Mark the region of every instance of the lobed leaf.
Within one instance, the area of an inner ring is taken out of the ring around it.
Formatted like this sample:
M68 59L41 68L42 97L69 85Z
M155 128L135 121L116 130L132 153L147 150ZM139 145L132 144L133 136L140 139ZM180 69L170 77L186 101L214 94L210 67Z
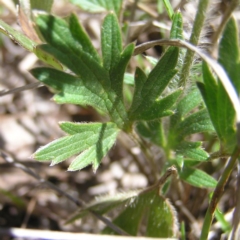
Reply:
M158 63L151 72L144 83L141 88L141 92L140 93L135 90L134 94L134 99L138 99L135 95L140 95L141 97L138 102L139 103L133 102L132 106L129 111L130 117L132 119L138 119L134 116L140 115L143 112L148 108L151 107L163 91L168 84L172 77L176 74L176 70L174 69L176 65L178 57L178 49L174 47L170 47L163 56Z
M37 68L30 71L33 76L46 85L51 87L57 91L58 93L54 95L53 99L58 103L62 104L65 103L77 104L83 106L91 106L103 112L107 113L107 107L106 109L105 99L107 99L107 95L101 85L97 84L95 91L93 87L90 88L88 84L86 84L81 78L59 71L54 69L46 68Z
M81 56L83 52L91 58L92 62L95 61L100 64L100 59L89 38L85 32L82 27L78 22L77 18L73 13L70 17L68 23L63 19L49 15L43 14L38 16L36 19L36 23L38 27L41 34L47 43L57 49L62 53L69 54L75 56Z
M59 61L73 72L80 78L82 82L80 85L85 87L85 95L92 91L88 99L97 94L100 99L102 98L105 105L105 107L100 103L101 110L107 110L107 112L110 116L111 120L117 124L119 128L123 128L124 124L127 120L127 115L122 96L122 87L125 68L132 54L134 46L131 43L122 53L119 49L120 56L119 60L114 67L115 76L111 73L110 69L105 69L101 64L96 52L90 42L90 41L80 25L77 22L76 16L72 15L69 20L69 24L65 21L56 17L45 15L38 16L37 22L39 29L48 44L40 46L41 49L56 57ZM62 98L58 96L57 100L70 101L75 97L67 94ZM114 22L116 21L115 17L111 14L106 17ZM93 104L94 99L88 103L88 105L97 106L96 103ZM109 37L111 41L113 36ZM111 34L115 33L113 30ZM87 102L83 104L87 105Z
M135 118L143 120L148 120L146 121L162 118L160 117L168 116L173 114L173 111L169 110L176 102L178 98L182 92L182 89L180 89L159 100L155 101L155 103L153 103L151 107L147 108L146 110L141 112L140 114L136 114L135 117Z
M67 122L63 122L59 124L63 130L70 134L70 135L60 138L54 141L39 149L33 154L33 158L39 161L52 161L51 165L57 164L77 154L81 154L75 158L69 168L72 171L79 170L88 165L92 164L95 171L99 165L101 160L106 154L115 142L117 135L119 130L114 123L94 123L84 124Z

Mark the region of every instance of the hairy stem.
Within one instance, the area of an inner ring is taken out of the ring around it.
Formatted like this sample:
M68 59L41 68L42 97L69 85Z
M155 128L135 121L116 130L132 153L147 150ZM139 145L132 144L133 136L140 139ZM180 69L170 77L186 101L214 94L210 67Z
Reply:
M197 45L203 25L204 23L206 10L208 6L209 0L199 0L198 8L197 13L195 18L193 27L190 39L190 43L194 45ZM186 53L184 61L182 70L180 76L180 80L179 85L181 86L185 86L187 81L192 63L193 62L194 52L188 49Z
M223 193L224 189L225 186L231 174L237 160L239 156L240 152L240 147L236 147L233 152L233 153L226 166L221 176L215 189L209 206L206 214L205 217L201 234L200 240L206 240L208 237L208 235L210 228L214 215L217 205Z

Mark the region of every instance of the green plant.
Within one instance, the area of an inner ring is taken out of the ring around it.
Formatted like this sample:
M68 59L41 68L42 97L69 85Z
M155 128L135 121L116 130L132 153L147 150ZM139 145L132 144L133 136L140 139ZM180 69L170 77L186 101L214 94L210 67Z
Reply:
M52 67L36 68L30 71L33 76L56 92L53 98L59 104L75 104L83 106L91 106L109 120L99 123L83 123L59 122L60 127L67 135L52 142L36 151L31 157L39 161L51 161L51 165L57 164L71 157L75 157L67 170L72 171L80 170L91 164L96 172L102 160L114 144L120 131L127 133L140 147L153 174L155 185L142 191L126 193L118 195L114 198L108 197L101 198L85 207L73 217L69 221L82 217L90 210L103 214L117 207L127 205L113 222L130 235L137 235L143 218L148 222L144 235L152 237L177 237L177 218L172 205L163 195L169 185L165 177L160 183L156 181L172 164L176 167L179 177L178 181L182 180L193 186L201 188L215 188L202 232L202 239L206 239L221 194L239 155L240 151L237 139L237 130L235 122L239 120L238 113L239 103L233 100L240 90L239 77L239 59L238 30L234 19L230 18L223 33L219 46L219 52L218 63L199 50L184 42L183 36L181 12L174 13L168 1L164 1L172 21L172 26L170 36L171 40L148 44L160 44L169 45L148 75L143 68L137 67L134 76L130 75L134 80L134 91L128 100L123 90L125 83L127 67L132 55L136 54L136 48L132 42L123 48L122 34L118 18L121 9L122 1L86 1L71 1L86 10L99 11L111 10L104 19L101 31L101 56L93 46L90 39L74 14L65 19L47 14L39 14L34 20L39 37L45 44L37 44L32 40L17 32L1 21L0 25L1 31L9 36L25 48L34 53ZM223 156L231 157L229 163L224 169L219 182L200 168L201 164ZM208 1L201 0L190 40L192 44L197 45L204 20L202 13L207 9ZM193 59L194 50L203 58L202 69L198 69L202 77L197 83L187 84L189 73ZM164 153L164 167L160 173L149 150L147 144L157 145ZM205 134L205 141L218 143L219 149L214 153L211 146L204 150L202 141L194 141L193 134ZM186 53L180 47L187 47L186 57L182 64L182 55ZM233 95L229 87L228 76L234 88ZM222 66L227 74L226 78L221 76ZM111 233L110 229L106 228L103 233ZM210 67L214 69L216 73L211 72ZM137 49L142 50L145 46L141 46ZM125 103L130 101L130 107Z

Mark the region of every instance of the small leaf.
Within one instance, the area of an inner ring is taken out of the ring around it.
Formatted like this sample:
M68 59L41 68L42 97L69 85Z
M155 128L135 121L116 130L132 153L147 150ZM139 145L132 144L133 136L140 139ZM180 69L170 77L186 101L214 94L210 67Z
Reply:
M185 97L180 100L177 106L177 108L176 112L182 117L183 117L187 114L192 110L198 106L202 101L201 95L198 89L194 88L196 89L192 89L191 91L187 93Z
M71 2L86 11L93 12L102 12L111 10L115 11L117 15L120 13L121 8L122 4L122 0L110 0L112 1L106 0L71 0Z
M178 134L181 138L183 138L189 135L196 133L203 132L214 131L212 124L207 111L208 110L204 109L192 114L186 118L180 123L179 124L177 128Z
M51 165L57 164L65 160L70 157L80 153L80 155L75 158L69 168L72 171L79 170L88 165L92 164L95 171L99 165L101 160L107 153L115 142L119 130L114 123L101 123L83 124L67 122L63 122L59 124L63 130L71 135L63 137L52 142L41 148L34 153L33 158L39 161L52 161Z
M172 19L174 14L174 11L172 7L170 2L168 1L170 0L163 0L164 4L170 19Z
M59 69L62 69L62 67L58 60L51 55L43 51L37 47L37 43L21 33L17 31L7 24L0 20L0 32L1 32L9 37L15 42L27 50L36 54L39 58L41 60L50 65L55 67Z
M186 158L191 159L189 160L199 161L203 161L208 159L209 155L208 153L201 148L202 143L200 142L189 142L183 141L178 145L176 149L176 153L182 155Z
M212 188L216 187L217 183L217 181L212 177L206 173L201 170L193 168L186 167L185 166L179 174L180 178L190 184L196 187L203 188Z
M34 49L37 44L37 43L33 41L21 33L17 31L7 24L1 20L0 21L0 32L1 32L6 35L15 42L27 50L31 52L34 52Z

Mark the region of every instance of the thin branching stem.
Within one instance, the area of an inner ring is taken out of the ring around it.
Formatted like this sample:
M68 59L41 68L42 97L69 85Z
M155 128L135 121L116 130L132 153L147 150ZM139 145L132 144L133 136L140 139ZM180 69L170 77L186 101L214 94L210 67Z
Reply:
M209 0L199 0L198 8L197 9L197 13L195 18L191 35L190 39L190 43L194 45L197 45L199 40L200 34L204 23L206 12L209 2ZM181 86L185 86L187 81L192 63L193 62L194 52L188 49L185 56L182 69L180 75L180 80L179 85Z
M11 164L15 167L20 169L29 175L36 179L41 183L44 184L55 191L69 199L71 201L75 203L78 207L82 207L85 206L85 202L79 198L77 199L67 193L52 183L41 177L29 168L12 158L10 155L1 150L0 151L0 157L1 157L7 162ZM129 234L128 234L120 228L114 224L107 218L105 217L93 210L88 210L89 212L90 213L98 219L103 222L110 228L117 233L124 236L129 236Z
M208 237L209 232L212 221L214 217L214 213L216 209L218 203L224 191L224 188L233 170L237 160L240 154L240 147L237 146L234 150L232 155L227 164L219 180L215 189L212 197L206 214L205 217L202 229L200 240L206 240Z

